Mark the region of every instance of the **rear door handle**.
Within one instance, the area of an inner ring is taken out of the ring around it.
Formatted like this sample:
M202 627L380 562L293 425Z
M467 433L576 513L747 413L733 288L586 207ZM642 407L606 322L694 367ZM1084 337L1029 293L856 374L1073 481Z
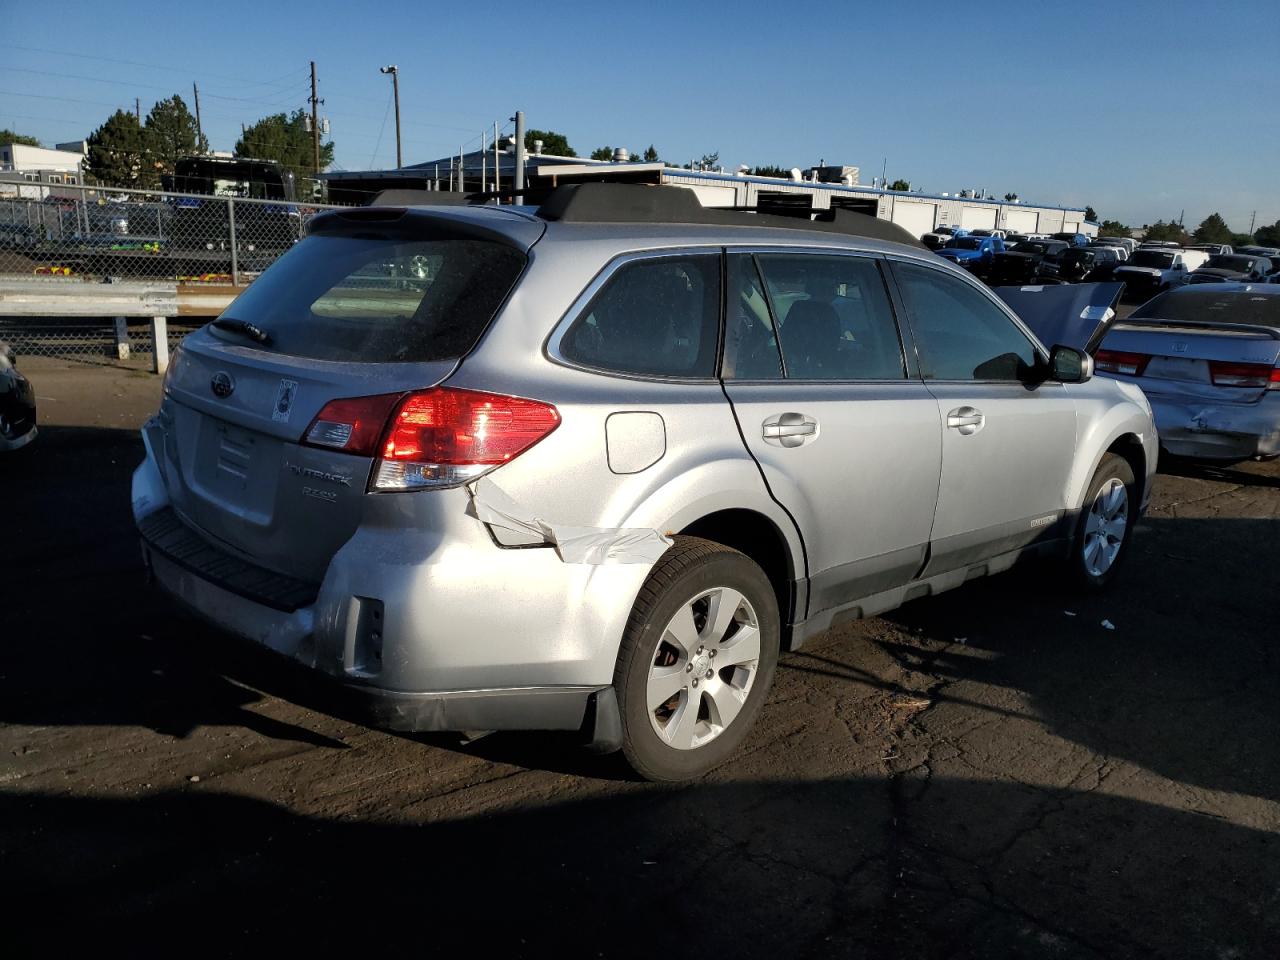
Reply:
M768 417L762 424L762 435L766 442L788 448L797 447L817 436L818 424L814 418L795 412L789 412Z
M962 435L972 435L982 428L985 422L985 416L981 411L971 406L963 406L950 411L947 415L947 427L958 430Z

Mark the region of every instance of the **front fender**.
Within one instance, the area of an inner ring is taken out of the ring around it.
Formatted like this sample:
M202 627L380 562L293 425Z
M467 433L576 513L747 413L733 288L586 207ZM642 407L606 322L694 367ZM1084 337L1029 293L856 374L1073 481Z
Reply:
M1121 437L1134 436L1143 449L1145 470L1137 479L1142 485L1141 504L1144 508L1149 498L1153 479L1157 468L1159 441L1150 407L1140 389L1135 386L1104 378L1095 378L1084 384L1068 385L1077 410L1077 453L1066 491L1068 508L1081 509L1089 485L1103 457Z

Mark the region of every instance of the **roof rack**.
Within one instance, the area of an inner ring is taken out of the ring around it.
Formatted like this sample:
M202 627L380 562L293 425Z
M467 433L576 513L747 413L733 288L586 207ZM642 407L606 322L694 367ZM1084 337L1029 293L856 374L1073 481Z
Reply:
M630 223L685 224L762 227L824 232L882 240L922 247L919 241L902 227L877 217L841 209L815 211L815 218L758 213L753 207L704 208L694 191L685 187L598 182L558 186L538 208L537 215L545 220L572 223Z

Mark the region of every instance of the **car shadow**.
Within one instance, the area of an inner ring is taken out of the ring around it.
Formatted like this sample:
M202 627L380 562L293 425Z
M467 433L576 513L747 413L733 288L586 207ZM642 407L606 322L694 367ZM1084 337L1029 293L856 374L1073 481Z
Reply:
M900 609L885 618L903 628L890 639L873 640L903 666L936 679L939 699L991 701L983 687L1011 690L1028 703L1028 713L1058 736L1193 786L1280 801L1280 700L1274 695L1280 678L1280 655L1274 642L1274 598L1280 594L1280 520L1148 518L1138 528L1126 565L1109 591L1088 594L1064 583L1059 569L1033 564Z
M1228 465L1218 465L1201 461L1175 457L1170 455L1162 455L1159 462L1159 473L1193 479L1228 483L1247 487L1280 488L1280 477L1266 473L1258 472L1258 464L1248 463Z
M425 956L582 957L1029 957L1270 956L1280 935L1280 894L1274 882L1274 834L1107 793L1031 788L1017 783L936 778L915 787L878 778L730 783L654 788L480 814L451 814L447 797L424 819L406 820L402 814L359 821L225 793L208 783L142 797L80 797L0 790L0 883L9 919L5 945L18 956L119 943L130 956L243 954L410 950Z

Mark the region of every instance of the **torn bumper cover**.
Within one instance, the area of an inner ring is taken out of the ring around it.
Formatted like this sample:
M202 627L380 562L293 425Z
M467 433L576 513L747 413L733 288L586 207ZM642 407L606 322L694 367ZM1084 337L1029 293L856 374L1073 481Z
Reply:
M1148 392L1162 447L1172 455L1207 460L1239 461L1259 457L1280 456L1280 396L1267 396L1255 404L1208 404L1203 401L1170 398Z
M672 539L651 528L602 528L563 525L550 523L518 504L487 477L467 486L471 499L470 513L486 525L538 538L553 547L562 562L574 564L633 563L654 564L673 543Z

